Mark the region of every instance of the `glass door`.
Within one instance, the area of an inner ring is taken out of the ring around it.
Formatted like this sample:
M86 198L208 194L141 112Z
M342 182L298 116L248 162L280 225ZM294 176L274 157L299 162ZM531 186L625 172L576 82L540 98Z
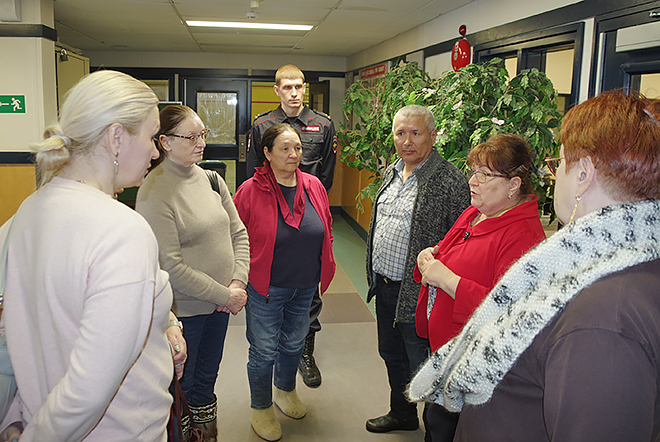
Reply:
M576 102L579 95L579 91L584 23L578 23L538 32L474 46L475 61L480 62L487 61L495 57L503 58L511 78L526 69L536 68L548 76L559 93L559 111L563 112Z
M236 189L245 179L245 158L247 143L247 135L249 128L249 113L248 80L230 80L206 78L185 78L183 82L184 86L184 103L195 110L210 131L204 155L204 160L223 161L225 170L224 174L225 180L231 192L234 193Z
M593 96L603 91L626 88L650 94L649 98L658 97L658 75L660 71L660 47L657 36L660 32L660 2L656 1L649 4L627 9L625 14L606 17L598 23L598 40L600 59L592 83Z

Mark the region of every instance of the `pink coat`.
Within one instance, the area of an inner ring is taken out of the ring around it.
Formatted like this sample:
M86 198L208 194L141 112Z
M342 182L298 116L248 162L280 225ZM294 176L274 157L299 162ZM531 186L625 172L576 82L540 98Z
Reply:
M99 190L71 180L55 177L52 181L27 198L15 216L10 238L3 320L6 327L7 341L19 391L4 424L20 421L27 425L20 441L71 442L75 441L96 442L119 441L164 442L171 401L167 388L172 379L173 363L165 333L173 297L167 274L159 269L157 242L149 226L140 215ZM4 243L8 224L0 228L0 244Z

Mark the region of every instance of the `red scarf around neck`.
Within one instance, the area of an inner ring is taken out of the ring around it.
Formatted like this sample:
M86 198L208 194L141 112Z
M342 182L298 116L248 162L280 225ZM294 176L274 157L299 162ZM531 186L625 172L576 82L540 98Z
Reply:
M296 168L296 179L297 183L295 196L294 197L293 212L292 214L281 190L280 185L277 181L273 171L269 164L265 163L264 168L265 175L268 179L275 192L280 210L286 223L295 229L299 229L305 210L305 199L302 179L300 170Z

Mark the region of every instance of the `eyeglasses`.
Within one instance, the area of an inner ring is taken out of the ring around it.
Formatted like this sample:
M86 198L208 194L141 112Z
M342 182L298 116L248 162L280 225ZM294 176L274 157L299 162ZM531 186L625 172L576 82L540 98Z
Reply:
M505 178L510 178L508 175L495 173L486 172L479 170L468 170L467 172L470 177L474 176L478 182L482 184L487 182L488 178L498 177Z
M189 140L188 141L191 146L195 146L200 138L205 141L208 136L210 132L208 129L204 129L200 134L196 134L188 136L179 135L177 134L166 134L166 136L171 136Z
M545 162L548 168L548 169L553 176L556 176L556 171L559 166L560 161L566 158L562 157L547 157L546 159L545 157Z

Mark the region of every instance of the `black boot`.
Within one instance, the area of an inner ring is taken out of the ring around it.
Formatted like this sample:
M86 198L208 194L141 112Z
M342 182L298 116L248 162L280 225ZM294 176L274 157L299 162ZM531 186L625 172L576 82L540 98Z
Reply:
M302 376L304 384L313 389L320 386L322 380L320 371L317 366L313 355L314 349L315 331L310 331L306 337L305 340L304 350L299 363L299 370Z

